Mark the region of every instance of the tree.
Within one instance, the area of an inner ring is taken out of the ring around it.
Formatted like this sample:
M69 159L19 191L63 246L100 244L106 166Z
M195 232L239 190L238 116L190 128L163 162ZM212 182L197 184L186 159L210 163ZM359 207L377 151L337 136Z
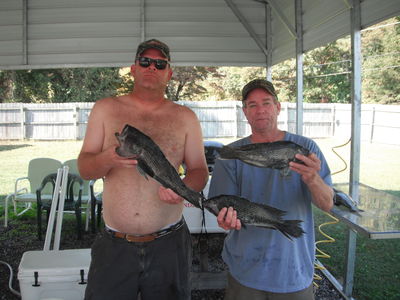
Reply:
M6 70L8 71L1 71L0 69L0 103L7 102L11 102L14 97L14 87L15 75L15 71L10 70L12 71Z
M173 75L167 87L166 93L168 98L173 101L184 100L203 100L205 95L208 91L207 86L206 88L207 79L212 78L220 78L223 76L216 67L203 67L196 66L192 67L175 67L173 70Z
M362 98L364 103L400 104L400 83L398 79L400 76L400 46L399 42L400 34L400 27L398 24L400 17L396 17L388 20L379 24L375 30L365 30L362 35L363 47L363 75ZM396 23L397 21L397 25L390 25Z
M119 68L77 68L75 69L53 69L31 70L21 70L9 72L1 72L0 75L3 77L1 82L6 86L2 91L2 99L12 96L12 101L16 102L35 103L68 102L93 102L100 98L116 95L123 81L119 74ZM12 79L12 83L8 82Z
M326 46L310 51L305 57L305 63L304 97L308 102L317 103L322 102L351 103L350 90L351 92L351 84L350 77L351 73L350 62L350 47L348 38L347 38L330 43Z

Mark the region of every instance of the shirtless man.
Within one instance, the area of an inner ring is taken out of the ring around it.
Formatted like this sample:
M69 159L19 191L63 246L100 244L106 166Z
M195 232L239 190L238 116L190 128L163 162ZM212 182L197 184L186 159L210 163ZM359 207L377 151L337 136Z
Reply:
M151 299L190 299L191 239L189 231L182 217L183 207L183 199L171 190L163 187L152 178L147 179L140 174L136 168L137 161L118 156L115 151L118 146L114 133L121 132L126 123L132 125L151 137L160 147L170 162L178 169L181 163L185 163L186 169L185 184L194 190L201 191L207 182L208 172L205 160L201 129L197 117L190 109L172 102L164 97L166 86L172 75L168 45L154 39L141 43L136 52L135 64L131 66L131 73L135 80L134 90L130 94L115 98L106 98L96 102L91 112L83 145L78 160L80 174L85 179L104 178L103 205L103 215L106 226L103 233L92 246L92 258L86 291L85 299L135 299L140 292L142 300Z

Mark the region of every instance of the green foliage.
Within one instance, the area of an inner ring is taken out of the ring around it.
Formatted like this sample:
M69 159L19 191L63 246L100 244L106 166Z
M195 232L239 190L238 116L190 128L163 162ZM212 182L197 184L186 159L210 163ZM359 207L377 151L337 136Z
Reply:
M166 93L168 98L173 101L184 100L204 100L204 95L208 94L209 92L207 85L207 79L212 78L220 78L223 76L216 67L205 67L196 66L192 67L175 67L173 70L173 76L167 87Z
M221 79L212 81L210 79L209 84L216 92L209 95L210 98L214 95L214 100L241 100L241 91L243 86L248 82L253 79L258 78L266 78L266 73L265 68L257 67L221 67L219 69L223 76Z
M89 69L62 69L61 72L53 72L48 75L50 77L53 94L53 102L93 102L98 99L115 95L117 88L123 83L119 75L119 68L91 68Z
M2 81L4 87L0 96L3 102L9 100L12 95L14 102L38 103L81 102L93 102L100 98L115 95L117 90L123 81L119 74L119 68L77 68L75 69L54 69L9 71L0 73L5 78ZM10 84L11 77L13 79Z
M319 48L309 52L305 57L305 64L304 97L307 102L315 103L324 102L346 103L350 103L350 59L349 44L347 40L342 40L342 44L338 41L329 44L325 47Z
M393 26L389 24L400 21L399 16L381 23L379 29L373 30L367 30L362 33L363 47L363 85L362 94L363 102L368 103L395 104L400 104L400 84L398 79L400 76L400 45L399 41L400 33L400 25Z
M333 42L324 47L321 47L308 52L304 56L304 84L303 88L304 94L304 102L316 103L325 102L346 103L350 102L350 56L348 41L342 40ZM292 59L276 65L273 69L273 80L279 93L279 97L281 101L296 102L296 61Z
M15 71L7 71L9 70L4 71L0 70L0 103L12 101L13 98L14 100L14 94L13 83L15 80Z

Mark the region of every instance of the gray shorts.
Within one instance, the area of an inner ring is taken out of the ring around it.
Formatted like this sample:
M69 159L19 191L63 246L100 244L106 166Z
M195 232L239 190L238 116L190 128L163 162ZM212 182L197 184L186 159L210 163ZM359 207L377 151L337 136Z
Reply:
M114 236L107 231L103 231L102 235L96 239L92 247L92 258L88 276L88 283L85 295L85 300L95 300L124 299L137 300L139 292L142 300L177 299L185 300L190 299L191 290L190 285L190 273L192 262L192 246L190 233L186 223L182 227L168 234L149 242L131 242Z
M301 290L297 292L287 293L276 293L264 291L259 290L247 287L241 284L228 273L228 281L224 300L240 300L244 299L259 300L314 300L313 283L307 289Z

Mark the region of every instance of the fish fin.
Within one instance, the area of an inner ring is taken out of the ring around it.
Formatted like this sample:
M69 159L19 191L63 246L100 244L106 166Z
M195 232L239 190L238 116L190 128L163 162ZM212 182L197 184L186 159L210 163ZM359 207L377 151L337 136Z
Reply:
M148 180L147 174L148 175L151 177L155 177L153 176L155 175L151 168L149 168L147 164L143 161L142 160L138 160L137 168L140 174L146 178Z
M289 175L290 175L290 171L291 171L289 167L286 167L280 170L280 172L281 176L286 177Z
M268 212L269 213L277 215L279 218L283 217L287 212L283 210L276 208L265 204L259 203L256 204L266 209Z
M137 169L142 176L144 176L146 180L149 180L147 176L147 175L142 168L141 168L138 164Z
M276 229L278 230L285 236L290 240L293 241L292 237L297 238L303 235L305 233L304 232L299 224L303 221L299 220L287 220L282 223L278 223L274 224Z

